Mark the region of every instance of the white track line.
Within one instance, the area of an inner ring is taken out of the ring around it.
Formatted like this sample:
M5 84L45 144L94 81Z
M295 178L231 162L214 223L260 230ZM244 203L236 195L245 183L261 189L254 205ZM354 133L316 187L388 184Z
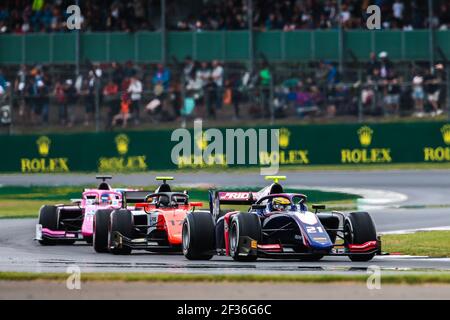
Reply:
M397 234L410 234L420 232L440 231L450 231L450 226L445 226L447 227L441 227L423 228L413 229L401 230L393 231L383 232L379 233L382 235Z

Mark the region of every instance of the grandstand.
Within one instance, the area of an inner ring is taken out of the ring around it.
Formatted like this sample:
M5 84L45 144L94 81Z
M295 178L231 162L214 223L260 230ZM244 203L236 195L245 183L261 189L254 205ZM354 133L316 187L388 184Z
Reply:
M81 30L68 30L66 9L74 1L22 0L5 0L0 3L0 100L2 131L11 133L46 131L99 131L130 128L176 127L196 118L207 120L210 125L253 123L355 122L405 118L430 119L444 119L449 116L450 5L445 0L363 0L288 0L282 1L244 0L210 1L140 0L126 1L114 0L78 1L81 11ZM381 12L381 30L368 30L366 24L369 15L366 10L369 5L379 5Z

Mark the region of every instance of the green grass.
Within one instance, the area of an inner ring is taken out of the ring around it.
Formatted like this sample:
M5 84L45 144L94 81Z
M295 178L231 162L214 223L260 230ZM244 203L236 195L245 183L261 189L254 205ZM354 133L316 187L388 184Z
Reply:
M316 165L298 166L300 165L285 166L280 169L280 174L287 175L289 180L289 172L297 171L304 172L327 171L368 171L391 170L445 170L450 169L450 162L445 163L410 163L388 164L352 164L330 165ZM240 168L236 168L220 168L221 171L235 173L256 173L260 171L259 167ZM178 172L188 173L203 172L208 172L217 173L218 168L203 168L199 170L188 168L184 168L182 169L178 169Z
M0 218L22 218L37 217L39 209L42 205L47 204L69 203L70 199L76 199L81 197L81 193L84 187L80 186L72 186L68 187L64 186L58 187L38 186L26 187L6 186L0 188ZM329 205L331 209L336 210L343 207L352 207L359 196L350 194L334 192L324 192L317 190L305 190L310 203L325 203ZM198 201L203 202L206 208L208 201L208 194L207 189L202 189L194 188L189 190L191 201ZM231 188L233 190L257 191L261 188ZM155 190L155 186L140 187L145 190ZM287 189L286 192L300 192L297 190ZM248 206L237 209L247 210ZM224 192L230 188L223 188ZM87 187L96 187L94 185Z
M411 234L393 235L386 235L382 236L383 251L391 253L399 253L407 255L415 255L435 257L450 257L450 231L432 231L428 232L420 232Z
M217 275L183 274L156 274L134 273L83 273L80 280L88 282L98 281L108 282L112 281L133 282L153 282L176 283L197 283L201 282L214 283L234 282L262 283L266 282L273 283L363 283L367 282L367 275ZM383 284L401 284L408 285L431 284L450 284L450 273L400 273L383 275ZM11 272L0 272L0 281L65 281L68 275L64 273L33 273Z
M0 202L0 219L11 218L34 218L38 216L38 212L40 208L44 203L39 200L5 200L3 198Z

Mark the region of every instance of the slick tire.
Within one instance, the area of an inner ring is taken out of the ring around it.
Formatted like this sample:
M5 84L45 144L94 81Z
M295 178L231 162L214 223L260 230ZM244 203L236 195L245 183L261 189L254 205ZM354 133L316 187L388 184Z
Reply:
M93 244L94 250L98 253L103 253L108 252L108 230L110 222L110 218L112 210L97 210L94 217L93 234Z
M111 213L110 225L109 229L108 238L109 242L111 243L113 235L118 232L123 236L128 238L132 238L133 223L132 219L132 215L130 211L126 210L116 210ZM118 255L127 255L131 254L132 250L131 248L126 246L119 247L121 248L115 247L111 249L111 253Z
M213 257L215 250L215 226L213 216L208 212L192 212L187 215L184 221L182 231L182 247L184 256L189 260L209 260Z
M243 248L241 248L240 239L244 237L247 239L251 239L255 240L259 242L261 237L261 224L259 219L257 215L249 213L240 213L233 217L230 227L229 236L229 242L230 254L232 258L236 261L247 262L252 262L257 260L257 254L250 254L246 256L240 254Z
M57 230L58 228L58 218L57 207L55 206L50 206L46 205L40 208L38 223L43 226L42 227L42 228L46 228L52 230ZM57 240L47 239L38 240L40 244L46 246L51 245L55 245L59 242Z
M355 212L347 215L347 216L344 222L344 227L345 241L346 245L351 244L363 244L370 241L377 241L377 235L375 225L369 213L365 212ZM357 254L349 256L350 260L356 262L366 262L374 259L375 253L372 254Z

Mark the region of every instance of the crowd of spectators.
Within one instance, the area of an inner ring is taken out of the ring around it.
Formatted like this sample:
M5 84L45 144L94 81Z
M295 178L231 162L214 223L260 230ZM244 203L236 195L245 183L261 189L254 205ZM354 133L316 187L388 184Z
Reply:
M386 29L401 29L408 30L425 28L431 25L435 28L447 30L450 26L450 4L445 0L434 0L434 16L429 20L427 1L421 0L342 0L342 7L338 8L338 0L253 0L254 6L253 25L256 30L281 30L288 31L306 29L327 29L336 28L340 23L346 28L365 28L367 17L366 9L369 5L376 4L381 8L382 27ZM121 31L130 32L142 30L154 30L160 28L160 8L161 4L159 0L99 0L95 1L80 1L82 27L83 31ZM184 1L167 0L167 25L170 30L240 30L248 28L248 0L195 1L196 6ZM74 1L62 0L2 0L0 4L0 33L63 32L68 30L66 9Z
M198 118L218 120L269 118L333 118L337 116L356 116L360 114L374 116L399 116L432 117L441 115L447 107L447 92L446 71L444 65L439 63L430 70L429 65L411 65L407 72L399 70L396 63L391 62L387 52L371 53L364 72L358 72L360 78L344 79L335 64L325 61L298 69L290 69L288 73L282 72L279 66L262 63L252 72L242 65L237 68L217 62L198 62L187 56L181 65L137 65L130 62L124 64L92 65L78 76L67 75L61 76L41 66L21 66L18 71L6 73L0 69L0 102L11 92L12 105L17 114L15 122L23 124L46 125L53 121L68 127L93 124L98 113L105 128L117 126L137 126L143 122L156 123Z

